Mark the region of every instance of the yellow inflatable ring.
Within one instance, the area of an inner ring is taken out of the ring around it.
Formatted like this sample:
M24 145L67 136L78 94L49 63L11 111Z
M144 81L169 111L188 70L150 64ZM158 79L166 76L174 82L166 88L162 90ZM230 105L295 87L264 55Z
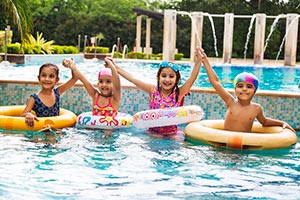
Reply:
M38 117L39 121L35 121L34 123L34 127L32 128L28 127L25 123L25 118L20 116L23 111L25 107L25 105L17 105L15 106L0 106L0 129L13 130L32 131L36 131L49 127L49 126L54 129L58 129L67 127L72 126L74 126L76 122L76 115L72 112L68 110L61 108L60 109L60 114L59 116L49 117Z
M255 150L272 149L287 148L296 143L297 143L298 139L297 135L289 129L284 129L278 126L273 126L263 127L259 122L254 122L253 127L251 133L241 132L228 131L224 130L224 120L205 120L198 122L193 122L187 125L184 130L185 133L188 138L206 143L215 146L222 146L230 148L239 149L248 149Z

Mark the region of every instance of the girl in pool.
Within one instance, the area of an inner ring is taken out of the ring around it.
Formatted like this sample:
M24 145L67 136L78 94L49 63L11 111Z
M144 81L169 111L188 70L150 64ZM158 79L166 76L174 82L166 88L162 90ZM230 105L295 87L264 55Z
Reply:
M285 122L265 117L263 113L263 109L262 106L251 101L258 87L258 80L256 76L250 73L243 72L243 73L237 75L234 80L234 87L236 98L227 91L223 87L214 71L211 66L203 49L201 49L201 54L203 58L203 63L209 78L209 81L226 104L227 107L227 111L225 116L224 127L225 130L241 132L251 132L251 131L255 118L264 126L282 126L283 128L287 128L295 132L293 128Z
M118 73L123 77L134 84L139 88L144 91L148 93L150 98L149 105L149 109L155 109L172 107L176 107L180 106L184 96L188 93L199 73L202 61L199 46L196 49L196 60L192 71L189 77L183 85L179 87L178 85L180 81L180 74L178 65L173 63L164 61L160 65L157 74L157 85L150 84L143 81L135 77L117 65L116 66ZM149 128L150 133L159 136L166 136L166 135L177 138L178 133L179 133L177 125L168 126L156 127Z
M59 70L58 66L50 63L46 63L41 66L39 70L38 80L42 88L38 93L31 95L25 108L21 115L21 116L25 117L25 122L28 127L34 127L34 121L39 121L37 117L43 117L58 116L60 109L60 95L61 95L75 84L78 79L72 73L72 77L66 82L60 85L56 88L53 87L58 83L59 79ZM36 115L32 114L31 110L35 111Z
M112 58L107 57L104 59L106 68L101 69L98 74L98 85L97 83L98 88L96 89L91 82L89 82L85 75L80 72L76 66L75 62L72 58L63 60L63 65L66 67L71 69L75 76L79 78L80 81L82 81L88 93L92 99L92 114L99 116L117 116L120 100L121 92L120 79L116 69L115 64Z

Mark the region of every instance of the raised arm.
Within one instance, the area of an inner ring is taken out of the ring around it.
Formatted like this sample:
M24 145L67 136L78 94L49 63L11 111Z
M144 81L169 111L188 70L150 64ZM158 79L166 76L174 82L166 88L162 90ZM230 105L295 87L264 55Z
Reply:
M194 83L197 78L200 71L200 70L202 63L202 57L199 46L197 47L195 52L196 60L192 71L189 78L186 81L179 89L179 97L180 99L185 96L185 94L189 92L190 89Z
M89 82L85 75L81 73L79 69L77 67L72 57L68 59L64 59L62 63L65 67L70 68L72 71L74 76L78 78L84 85L89 95L93 98L95 97L95 95L98 91L96 90L91 82Z
M147 83L144 82L136 78L131 74L119 66L117 65L115 65L118 72L121 76L134 84L140 89L150 94L151 93L151 89L155 86L153 84Z
M203 58L203 63L205 68L210 82L215 89L216 91L220 96L226 104L227 105L234 100L234 97L224 88L219 80L219 79L216 74L212 68L212 67L203 49L201 49L201 53Z
M70 73L72 73L72 77L66 82L61 84L57 87L57 89L60 95L62 95L65 91L69 89L73 86L74 86L76 82L79 79L75 76L74 75L73 71Z
M110 68L112 72L112 76L113 88L113 99L116 103L118 108L121 97L121 87L120 78L117 71L114 61L113 62L112 58L107 57L103 60L105 61L105 66Z

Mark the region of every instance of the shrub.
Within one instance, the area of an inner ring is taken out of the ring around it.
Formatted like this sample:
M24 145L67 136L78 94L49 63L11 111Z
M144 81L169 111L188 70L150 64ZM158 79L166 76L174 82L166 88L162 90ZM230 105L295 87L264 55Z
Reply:
M123 56L121 52L118 52L118 58L122 58ZM117 56L117 52L114 52L114 53L113 57L116 58Z
M47 41L41 36L44 34L37 32L37 36L35 39L32 35L28 35L27 39L25 40L23 45L25 46L29 46L30 47L25 49L28 50L30 50L31 47L32 49L33 50L28 52L32 52L32 51L36 54L51 54L53 53L53 49L52 45L54 42L53 40L49 41ZM25 54L25 51L24 52Z
M22 53L21 48L20 49L21 45L18 43L13 43L15 44L11 44L7 45L7 53L15 54L19 54Z
M5 32L7 31L0 30L0 52L4 52L5 50ZM10 31L7 37L7 45L11 44L13 33L14 32Z
M128 58L139 59L145 59L146 55L145 53L139 52L129 52L128 54Z
M156 53L156 58L157 56L158 60L162 60L163 58L163 54L162 53L158 53L157 55Z
M109 53L109 48L107 47L94 47L88 46L85 48L85 52L88 53L95 53L96 50L96 53L102 53L104 54Z
M175 60L181 60L184 56L184 54L182 53L178 53L176 54L175 55Z

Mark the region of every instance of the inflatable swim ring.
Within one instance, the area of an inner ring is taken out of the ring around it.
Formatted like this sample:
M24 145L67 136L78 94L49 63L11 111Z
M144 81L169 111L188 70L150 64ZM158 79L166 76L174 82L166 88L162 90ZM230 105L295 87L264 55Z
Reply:
M146 128L153 127L166 126L178 124L182 124L201 120L204 115L204 113L201 107L196 105L191 105L187 106L175 107L160 109L155 109L138 112L139 113L134 114L133 119L133 125L138 128Z
M239 132L229 131L223 130L224 126L224 120L202 120L204 121L190 123L185 127L184 131L187 137L195 140L210 144L214 146L224 146L229 148L240 149L248 149L255 150L272 149L287 148L294 144L298 141L298 137L295 133L288 129L284 129L279 126L273 126L263 127L259 122L254 122L253 127L251 133L243 132Z
M118 114L116 117L102 116L96 116L92 115L92 112L84 112L79 115L77 119L76 127L82 128L101 129L113 129L126 128L132 126L132 115L124 113L118 112Z
M34 127L32 128L28 127L25 123L25 118L20 116L24 109L25 109L25 105L16 105L14 106L0 106L0 129L12 130L33 131L37 131L48 127L56 129L59 129L71 126L74 126L76 122L76 115L72 112L68 110L61 108L60 109L60 114L59 116L47 117L38 117L39 121L35 121L34 123Z

